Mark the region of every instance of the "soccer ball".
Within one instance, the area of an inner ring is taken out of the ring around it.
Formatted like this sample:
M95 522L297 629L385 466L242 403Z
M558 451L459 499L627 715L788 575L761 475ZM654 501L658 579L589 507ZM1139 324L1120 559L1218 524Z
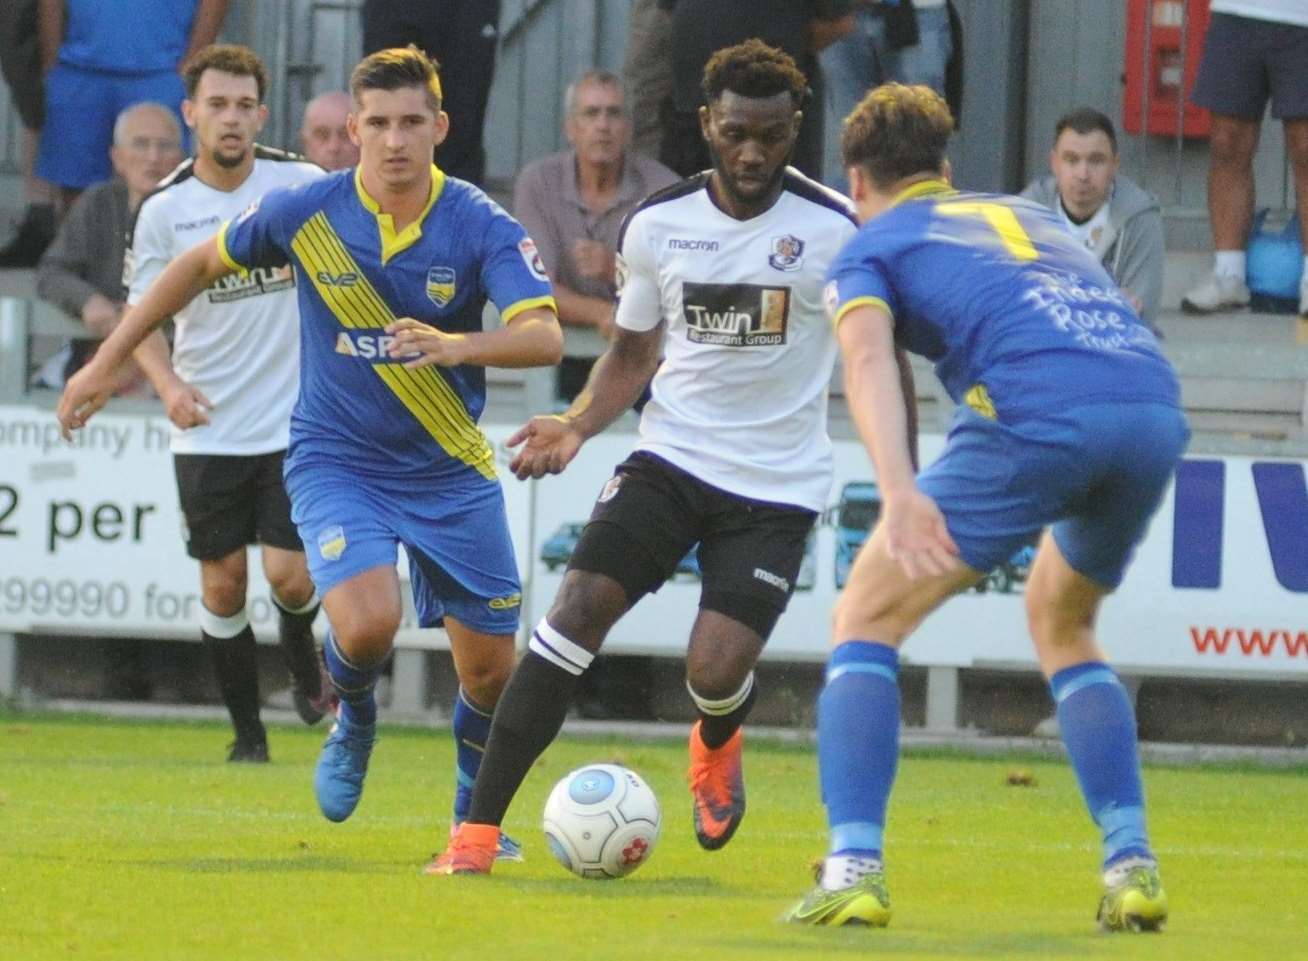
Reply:
M545 805L543 827L550 850L564 867L581 877L591 879L613 879L629 875L648 859L659 837L661 817L658 801L650 787L631 770L616 764L592 764L570 772L555 785Z

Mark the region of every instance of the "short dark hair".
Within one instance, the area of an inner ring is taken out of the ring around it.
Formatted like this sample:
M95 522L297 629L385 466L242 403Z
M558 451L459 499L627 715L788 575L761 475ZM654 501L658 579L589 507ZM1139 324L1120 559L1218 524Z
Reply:
M442 104L442 90L438 74L439 64L414 44L381 50L366 56L352 71L349 84L350 93L357 104L361 102L361 94L367 90L383 90L390 91L410 87L419 87L427 93L429 102L434 112L440 112Z
M268 86L268 75L266 67L256 52L246 46L226 44L212 44L200 49L185 62L182 72L187 98L194 99L203 74L208 70L214 70L238 76L250 76L255 79L260 103L264 103Z
M705 66L702 82L702 89L707 103L714 103L728 90L740 96L752 98L770 98L782 93L789 93L795 109L800 109L807 91L807 80L789 55L755 38L715 52Z
M944 99L928 86L888 83L871 90L844 121L841 142L843 161L846 167L856 166L866 171L877 186L884 189L902 179L919 173L940 171L949 139L954 127L954 119Z
M1114 155L1119 150L1114 127L1109 117L1103 113L1091 107L1080 107L1065 114L1057 121L1055 132L1055 143L1065 130L1070 129L1079 134L1085 135L1097 130L1101 131L1108 137Z

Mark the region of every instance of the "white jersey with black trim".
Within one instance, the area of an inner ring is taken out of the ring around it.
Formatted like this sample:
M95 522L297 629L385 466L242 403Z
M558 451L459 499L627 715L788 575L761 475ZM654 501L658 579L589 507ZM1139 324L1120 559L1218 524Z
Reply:
M213 404L208 424L171 432L172 452L254 456L284 449L288 446L289 420L299 389L299 318L293 270L286 266L272 269L261 268L220 279L176 315L172 363L178 377L201 391ZM194 174L193 159L186 160L140 204L123 269L129 304L135 304L172 259L215 234L222 223L239 215L272 189L310 182L326 175L321 168L289 154L257 146L252 174L234 191L222 191L205 184Z
M848 200L788 168L782 193L769 211L741 222L717 208L707 189L709 174L701 174L652 195L630 215L619 241L617 325L642 332L666 323L664 359L651 385L651 399L642 412L638 449L658 455L712 486L741 496L822 511L832 479L832 453L826 425L828 389L836 353L835 336L822 304L827 268L857 228Z

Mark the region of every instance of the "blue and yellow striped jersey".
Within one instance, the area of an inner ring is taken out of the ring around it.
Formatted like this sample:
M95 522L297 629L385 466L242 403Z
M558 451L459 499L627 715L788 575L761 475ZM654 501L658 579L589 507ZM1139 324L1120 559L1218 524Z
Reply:
M1154 336L1101 265L1046 207L1008 195L959 193L938 180L919 183L903 193L889 209L866 223L842 251L828 271L827 307L835 323L860 303L881 306L893 317L897 345L935 361L937 374L953 399L991 417L1007 421L1046 416L1081 403L1141 401L1179 405L1179 383Z
M219 251L229 266L238 270L290 262L296 271L301 324L300 394L292 415L287 469L317 461L344 463L363 472L390 476L495 478L493 451L477 424L485 402L484 369L470 366L408 370L388 356L390 338L382 329L396 318L411 317L451 333L480 331L485 300L492 300L506 322L528 308L554 305L550 283L533 245L521 225L475 186L446 176L433 165L431 199L419 219L399 232L364 189L356 172L346 171L300 187L273 190L218 232Z

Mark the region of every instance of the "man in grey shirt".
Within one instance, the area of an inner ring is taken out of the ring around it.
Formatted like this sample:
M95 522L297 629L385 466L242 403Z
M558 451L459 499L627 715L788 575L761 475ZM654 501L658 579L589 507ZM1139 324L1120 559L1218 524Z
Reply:
M603 353L612 328L616 297L614 269L619 230L625 217L644 197L677 181L676 175L658 162L629 151L630 127L621 79L607 70L591 70L581 75L566 91L564 133L572 148L537 160L524 167L516 182L513 212L534 240L551 279L565 336L564 357L558 369L557 396L569 402L583 387L595 358Z
M90 358L99 342L114 329L122 316L125 299L123 281L126 240L135 212L144 198L182 159L180 126L171 110L160 104L143 102L124 109L115 122L111 157L115 178L89 188L78 197L37 266L37 295L84 323L89 336L72 342L43 367L37 380L45 386L57 388ZM125 366L120 392L145 384L134 365Z
M1162 214L1158 199L1118 172L1119 158L1114 127L1108 117L1089 106L1073 110L1058 120L1050 160L1052 174L1031 182L1021 194L1058 212L1071 232L1080 238L1129 297L1146 324L1155 329L1162 291L1165 254Z

